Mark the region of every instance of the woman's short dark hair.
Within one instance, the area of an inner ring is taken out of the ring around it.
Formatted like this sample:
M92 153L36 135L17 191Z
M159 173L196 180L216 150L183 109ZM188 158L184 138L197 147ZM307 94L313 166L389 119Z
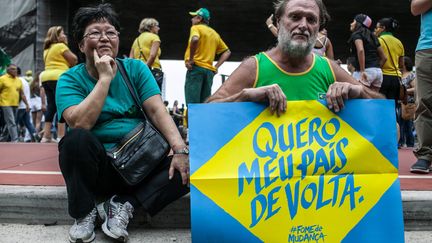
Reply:
M407 56L404 56L403 59L404 64L407 71L412 71L413 69L413 63L412 59Z
M315 1L318 6L320 12L319 13L319 21L320 25L319 29L320 31L326 27L331 18L322 0L315 0ZM278 0L278 1L274 3L275 12L274 16L278 22L282 16L285 12L287 3L291 0Z
M115 27L118 32L120 29L120 24L118 20L118 15L114 10L111 4L105 3L92 7L83 7L79 8L74 17L72 26L73 28L73 37L76 43L80 43L83 38L84 32L86 27L90 24L96 22L106 21Z
M393 33L399 27L399 23L396 19L392 18L383 18L378 21L378 22L381 26L385 27L385 31Z

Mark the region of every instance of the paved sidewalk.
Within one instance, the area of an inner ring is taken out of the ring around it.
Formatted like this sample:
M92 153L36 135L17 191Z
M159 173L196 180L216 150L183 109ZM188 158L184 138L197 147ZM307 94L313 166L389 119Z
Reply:
M37 242L50 243L68 242L68 233L70 226L66 225L47 226L39 225L6 224L5 224L0 224L0 242L11 243L33 243ZM191 242L191 235L189 229L153 229L132 227L128 230L130 237L128 243L184 243ZM116 241L104 235L104 234L99 227L96 231L96 238L94 243L114 243Z
M66 225L54 226L29 225L15 224L0 224L0 236L1 242L6 242L10 243L14 242L21 243L29 243L40 242L49 243L68 242L67 238L68 232L70 226ZM181 243L191 242L191 235L189 229L158 229L138 228L134 227L129 229L130 238L128 242L129 243ZM428 243L432 242L432 231L405 231L405 243ZM95 243L111 243L115 242L104 235L100 229L97 229Z

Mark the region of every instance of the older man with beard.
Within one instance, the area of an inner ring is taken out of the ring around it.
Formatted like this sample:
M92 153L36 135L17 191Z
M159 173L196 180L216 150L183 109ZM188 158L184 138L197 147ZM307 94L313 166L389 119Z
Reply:
M207 102L240 102L244 101L267 102L273 112L279 115L286 111L286 100L313 100L326 98L328 107L337 112L344 107L344 99L353 98L383 98L382 95L369 89L354 79L334 62L311 52L316 40L320 26L324 26L329 19L329 16L322 0L281 0L275 4L275 14L278 30L278 42L277 46L269 50L245 59L229 78Z

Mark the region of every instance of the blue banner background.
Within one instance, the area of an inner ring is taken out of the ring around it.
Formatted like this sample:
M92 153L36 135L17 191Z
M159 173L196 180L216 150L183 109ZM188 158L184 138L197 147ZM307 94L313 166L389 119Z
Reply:
M191 156L191 175L197 170L238 133L258 116L267 106L263 104L245 102L238 103L190 104L189 109L189 122L190 132L189 136ZM397 169L398 167L397 140L388 138L396 137L396 121L394 107L394 101L390 100L350 100L346 101L345 108L337 115L355 129L360 134L374 145ZM235 219L218 206L191 184L192 232L192 237L195 242L261 242ZM399 179L385 193L380 200L364 217L350 233L345 237L344 242L403 242L404 237L402 207ZM226 232L231 237L225 238L216 232ZM385 230L390 224L392 228L392 234L388 234L388 229ZM374 228L373 234L364 234ZM233 110L241 111L233 115ZM320 101L324 106L326 101ZM379 126L377 129L372 126Z

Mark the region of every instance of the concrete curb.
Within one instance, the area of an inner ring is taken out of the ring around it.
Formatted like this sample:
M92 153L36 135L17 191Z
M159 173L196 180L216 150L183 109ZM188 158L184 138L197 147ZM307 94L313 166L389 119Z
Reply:
M67 195L65 187L43 186L8 186L0 185L0 223L40 224L51 225L56 225L73 224L73 219L68 215L67 208ZM130 224L134 226L146 225L147 227L162 228L190 228L190 205L189 194L180 199L163 209L159 214L152 218L147 215L143 210L138 210L135 214Z
M432 191L402 191L402 196L404 217L405 231L430 231L432 228Z
M0 185L0 223L41 224L51 225L55 224L64 225L68 225L74 223L67 212L67 199L65 187L39 186L8 186ZM432 191L402 191L403 211L406 231L411 231L430 230L432 227ZM153 218L148 217L144 211L138 211L132 220L130 225L139 226L144 225L156 228L190 228L190 197L187 195L170 205Z

